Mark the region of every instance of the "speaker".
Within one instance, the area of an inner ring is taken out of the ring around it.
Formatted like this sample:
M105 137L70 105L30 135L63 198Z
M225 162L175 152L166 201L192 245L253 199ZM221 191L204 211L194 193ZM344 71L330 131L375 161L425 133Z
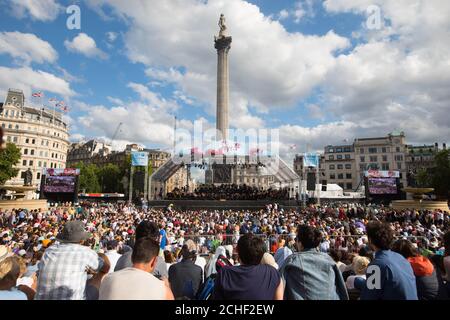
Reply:
M315 190L316 178L316 174L312 172L308 172L307 175L307 190L309 191L313 191Z

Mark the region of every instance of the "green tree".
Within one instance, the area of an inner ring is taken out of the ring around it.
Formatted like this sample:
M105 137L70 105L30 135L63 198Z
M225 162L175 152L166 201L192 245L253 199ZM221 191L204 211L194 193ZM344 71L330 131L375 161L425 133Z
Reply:
M450 187L450 150L446 149L438 152L435 156L435 167L432 174L431 181L437 195L443 198L448 198Z
M19 148L15 144L11 143L7 143L6 148L0 151L0 185L2 185L8 180L13 177L14 177L18 174L19 170L13 167L19 162L21 157L21 153Z
M99 169L96 165L92 164L85 165L84 163L77 163L74 167L80 169L79 184L79 190L84 191L90 193L94 193L101 192L101 188L98 177L98 173Z
M120 192L123 188L121 181L122 177L120 168L116 165L110 163L98 169L98 179L101 185L102 192Z
M422 187L424 188L432 186L431 176L429 171L425 169L421 168L423 169L419 169L416 175L416 182L418 187Z

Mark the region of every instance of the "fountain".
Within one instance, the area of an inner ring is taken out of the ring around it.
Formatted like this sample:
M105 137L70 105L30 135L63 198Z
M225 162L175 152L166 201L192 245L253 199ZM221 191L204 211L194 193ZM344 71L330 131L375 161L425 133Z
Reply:
M31 186L7 185L0 186L0 190L12 191L14 193L10 193L11 199L0 200L0 209L4 210L19 209L19 208L28 210L43 209L47 209L47 200L43 199L33 199L33 194L37 188L35 186Z
M425 210L436 210L440 209L440 210L449 212L448 202L444 201L433 201L424 199L424 194L429 193L434 191L434 188L415 188L410 187L402 189L402 191L413 194L413 200L399 200L393 201L391 205L393 209L400 210L410 209Z

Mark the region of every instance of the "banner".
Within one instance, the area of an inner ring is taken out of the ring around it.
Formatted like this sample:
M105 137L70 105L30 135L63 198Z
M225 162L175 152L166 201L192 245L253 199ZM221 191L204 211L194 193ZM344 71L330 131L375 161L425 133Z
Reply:
M400 176L400 175L399 171L390 171L372 170L367 170L369 171L365 171L365 177L372 178L399 178Z
M303 161L304 167L316 167L316 169L319 165L319 158L320 158L319 154L313 153L305 153L303 157Z
M48 176L76 176L80 174L80 169L67 168L63 169L51 168L43 168L42 170L42 174Z
M133 151L131 154L132 166L148 166L148 153L146 152L142 152Z

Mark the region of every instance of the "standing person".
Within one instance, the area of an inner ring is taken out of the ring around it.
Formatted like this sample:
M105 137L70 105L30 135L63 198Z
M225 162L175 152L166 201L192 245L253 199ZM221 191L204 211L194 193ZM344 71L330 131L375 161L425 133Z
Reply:
M173 294L176 299L183 298L193 299L196 297L197 293L203 282L203 271L201 267L195 264L195 261L197 257L197 252L195 243L191 240L187 240L183 246L181 252L182 258L181 262L172 265L169 269L169 280Z
M135 235L136 243L140 238L149 237L160 243L159 242L160 235L158 226L153 222L147 221L149 220L144 220L137 226ZM160 279L168 279L168 270L165 262L163 258L158 253L158 257L156 261L156 266L153 270L153 275ZM128 251L121 256L117 262L114 271L118 271L128 267L132 266L131 256L132 258L132 251Z
M99 300L173 300L174 298L170 288L165 282L158 279L152 274L156 266L159 253L159 242L152 238L148 237L140 237L136 242L134 246L131 259L132 261L132 266L116 272L107 275L102 282L100 286Z
M393 231L388 223L384 223L377 221L373 221L367 224L367 232L369 244L375 253L375 258L370 264L366 275L367 279L366 285L363 288L361 295L361 300L418 300L416 285L416 281L413 270L410 264L404 257L397 253L390 250L394 237Z
M109 262L110 266L109 271L110 273L114 272L114 270L118 260L120 259L121 255L122 254L119 254L117 250L118 248L118 243L116 240L112 240L107 242L107 251L105 255L108 257Z
M318 247L321 241L322 233L317 229L307 225L299 225L297 232L297 245L299 252L288 256L280 269L280 273L285 283L284 298L290 300L348 300L349 298L342 275L333 259L327 254L319 251Z
M59 244L54 244L46 250L42 258L38 264L38 282L35 300L86 300L86 292L87 272L90 270L97 270L99 265L97 253L88 247L82 245L83 242L89 238L89 234L85 232L83 223L80 221L69 221L65 225L62 231L57 237Z
M438 298L439 292L439 283L435 269L431 261L427 258L419 254L416 249L410 241L402 239L395 242L392 247L392 250L400 254L409 261L412 267L416 280L417 292L419 300L434 300Z
M167 234L165 228L165 223L163 222L161 222L159 226L160 231L159 232L160 236L159 238L160 248L160 252L163 252L163 249L164 251L167 244Z
M279 275L276 269L269 265L260 263L266 250L263 239L254 235L249 233L239 238L237 249L241 266L230 266L222 268L215 279L214 290L212 299L221 300L282 300L283 296L283 284Z

